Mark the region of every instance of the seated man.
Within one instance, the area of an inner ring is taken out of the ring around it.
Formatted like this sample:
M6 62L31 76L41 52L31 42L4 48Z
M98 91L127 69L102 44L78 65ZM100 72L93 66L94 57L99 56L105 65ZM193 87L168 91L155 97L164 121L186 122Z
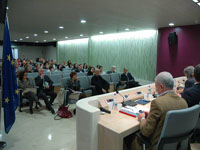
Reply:
M91 85L94 85L95 87L95 91L93 91L93 95L102 94L108 93L109 85L109 83L103 79L100 75L100 72L98 68L97 70L96 68L95 73L91 80Z
M39 75L35 78L36 85L39 86L38 92L38 96L44 99L44 101L48 110L49 110L53 113L51 114L55 114L55 112L51 105L53 104L55 97L56 99L57 94L54 92L53 83L49 77L45 75L44 76L44 71L43 69L39 69L38 72ZM50 96L50 103L48 100L47 95Z
M184 91L189 88L193 86L195 82L193 76L194 71L194 67L193 66L189 66L184 69L184 73L187 78L186 83L185 81L185 86Z
M141 134L148 138L151 142L153 147L149 148L155 150L160 136L167 112L171 110L173 110L184 109L188 107L187 104L184 99L180 98L175 92L173 89L174 87L174 80L171 74L167 72L162 72L157 75L157 76L155 80L155 85L157 93L158 91L159 96L158 98L152 101L151 105L150 112L145 114L146 113L140 113L138 117L138 119L140 122L140 128ZM133 140L132 147L131 145L132 150L141 150L143 146L139 143L141 143L137 137Z
M196 66L195 65L194 74L195 85L193 87L186 89L182 94L181 92L181 97L185 99L186 100L189 107L193 106L197 104L199 104L200 100L200 64Z
M116 73L116 66L113 65L110 71L107 71L108 74L115 73Z
M140 86L138 83L139 82L136 82L134 78L131 74L132 73L129 73L127 68L124 68L124 72L125 73L121 74L121 81L127 82L126 83L126 88L131 88L135 87Z

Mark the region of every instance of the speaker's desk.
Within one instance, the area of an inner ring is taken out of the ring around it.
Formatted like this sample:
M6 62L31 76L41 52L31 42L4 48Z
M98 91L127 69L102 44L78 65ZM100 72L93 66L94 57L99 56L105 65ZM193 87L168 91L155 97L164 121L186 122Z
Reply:
M123 150L123 139L127 136L139 130L139 122L136 118L123 114L116 110L112 110L111 114L107 114L103 115L100 116L100 120L98 124L98 132L99 136L98 141L98 149L101 150ZM150 103L149 103L145 105L137 105L137 107L145 107L145 109L149 109L150 107ZM138 98L144 98L142 97L144 96L140 97Z
M138 118L135 118L121 113L116 110L112 110L111 114L107 114L103 115L100 116L100 120L98 123L98 150L123 150L123 141L125 137L139 130L139 124ZM147 93L148 88L150 85L153 93L155 89L154 83L149 85L140 87L132 89L130 90L132 91L123 92L123 95L129 95L129 99L136 100L144 97L144 93ZM175 78L175 83L176 87L180 84L184 84L185 78L186 77ZM110 97L103 97L99 99L100 106L107 107L107 104L105 103L105 99ZM150 109L150 103L149 103L145 105L137 105L137 107L143 107L145 110ZM118 103L122 103L122 98L118 94L117 99ZM137 94L138 92L142 92L142 94Z

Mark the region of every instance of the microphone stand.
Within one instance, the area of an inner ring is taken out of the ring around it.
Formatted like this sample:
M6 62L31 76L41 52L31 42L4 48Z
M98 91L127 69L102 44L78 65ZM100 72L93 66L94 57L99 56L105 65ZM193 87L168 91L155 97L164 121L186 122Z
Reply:
M117 89L116 88L116 93L122 97L123 99L122 105L124 108L125 104L124 102L125 102L124 96L122 94L121 95Z

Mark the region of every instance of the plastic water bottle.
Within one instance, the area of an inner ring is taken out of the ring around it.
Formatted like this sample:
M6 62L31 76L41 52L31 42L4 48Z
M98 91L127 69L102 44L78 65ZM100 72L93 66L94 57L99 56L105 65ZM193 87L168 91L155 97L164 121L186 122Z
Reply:
M113 109L117 109L117 93L114 93L114 98L113 105Z
M149 86L148 89L147 96L147 100L151 100L150 99L152 95L151 86Z

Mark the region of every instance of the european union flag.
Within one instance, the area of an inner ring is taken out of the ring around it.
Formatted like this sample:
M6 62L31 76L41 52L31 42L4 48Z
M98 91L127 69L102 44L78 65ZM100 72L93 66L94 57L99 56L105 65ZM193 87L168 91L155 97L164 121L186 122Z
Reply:
M3 70L2 68L3 74L3 89L2 100L2 104L4 108L4 119L5 133L6 131L7 135L15 121L15 111L19 104L19 100L17 82L16 77L15 66L15 62L13 58L11 46L9 31L7 18L5 24L4 39L3 58Z

